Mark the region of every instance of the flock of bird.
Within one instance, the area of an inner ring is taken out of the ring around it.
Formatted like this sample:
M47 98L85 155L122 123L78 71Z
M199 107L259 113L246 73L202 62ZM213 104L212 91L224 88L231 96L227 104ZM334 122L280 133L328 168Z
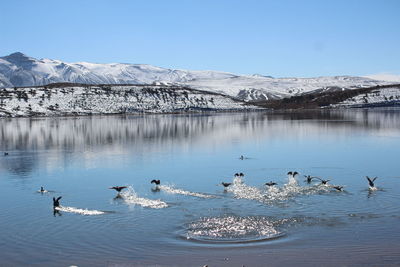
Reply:
M320 181L322 186L323 185L327 185L330 180L326 180L316 176L306 175L303 176L307 179L304 181L308 183L308 184L312 183L313 179L316 179ZM371 178L367 176L366 177L367 181L368 179L369 186L369 190L374 190L378 189L375 186L374 182L377 178L378 177ZM343 191L344 186L338 185L331 185L330 187L337 190L338 191ZM276 185L279 183L272 181L265 183L266 186L271 187ZM291 172L291 171L286 174L293 177L296 177L299 173L295 171L293 172ZM224 188L228 188L232 183L227 182L223 182L221 183ZM245 175L242 173L237 173L236 172L235 177L242 177Z
M326 180L316 176L304 175L306 183L311 184L314 179L319 180L321 185L327 185L330 180ZM369 190L377 190L374 183L377 177L371 178L366 176L369 186ZM117 191L117 197L119 197L122 190L123 190L129 187L125 186L114 186L109 188ZM60 206L60 200L63 196L56 197L58 198L53 197L53 207L54 209ZM158 190L162 181L153 179L150 183L155 185ZM343 191L344 186L336 185L330 185L330 187L339 191ZM229 182L222 182L221 185L226 189L233 184ZM279 184L273 181L269 182L265 183L266 186L271 187ZM243 178L245 174L241 173L235 173L234 176L236 178ZM290 176L295 177L299 174L295 171L296 172L290 172L286 173ZM42 188L38 191L42 193L50 192L41 187Z
M319 180L322 185L327 185L330 180L326 180L316 176L304 175L306 179L305 182L309 184L313 182L313 180ZM369 186L369 190L378 190L375 186L375 181L378 177L371 178L368 176L366 176ZM127 188L127 186L114 186L109 188L117 191L117 197L120 197L120 193L122 190ZM54 209L60 206L60 200L62 196L56 197L58 198L53 197L53 207ZM159 191L159 186L162 182L159 180L153 179L150 183L156 186L155 190ZM339 191L343 191L344 186L338 185L330 185L330 187ZM300 174L296 171L289 171L287 174L288 176L295 177ZM264 184L269 187L278 185L278 182L271 181ZM230 182L222 182L221 185L226 189L233 184ZM245 174L241 173L235 173L234 176L236 178L243 178ZM38 192L43 193L51 192L52 191L45 190L43 185ZM238 158L241 160L247 159L243 155ZM4 152L4 156L8 156L9 154L8 152Z

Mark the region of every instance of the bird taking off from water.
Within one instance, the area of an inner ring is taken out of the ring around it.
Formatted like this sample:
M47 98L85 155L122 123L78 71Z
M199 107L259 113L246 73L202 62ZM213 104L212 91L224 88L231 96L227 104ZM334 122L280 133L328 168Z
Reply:
M379 177L375 177L371 179L370 177L366 176L366 178L368 181L370 189L376 189L375 184L374 186L374 181Z
M56 199L57 198L53 197L53 208L59 207L60 205L60 203L59 202L62 197L63 196L61 196Z
M268 182L264 184L270 187L271 186L277 185L277 183L272 181Z
M333 186L331 187L339 191L343 191L343 186Z
M156 180L154 178L151 182L152 185L153 183L157 186L160 185L160 180Z
M223 182L221 183L224 187L225 188L229 187L232 183Z
M303 176L307 179L305 180L309 185L311 183L314 178L316 179L320 177L314 177L310 175L305 175Z
M124 189L128 187L125 186L113 186L115 187L111 187L108 189L113 189L117 191L118 193L122 191Z
M330 180L325 180L318 177L315 177L320 180L322 185L326 185Z

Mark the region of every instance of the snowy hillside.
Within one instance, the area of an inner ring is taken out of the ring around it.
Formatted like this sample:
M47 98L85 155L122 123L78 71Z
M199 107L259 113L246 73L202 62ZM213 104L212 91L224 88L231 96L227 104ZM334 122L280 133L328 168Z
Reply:
M335 107L366 107L385 106L400 105L400 87L390 87L386 88L382 88L371 91L364 94L360 94L356 96L347 99L337 104L330 106Z
M191 87L191 88L221 93L244 100L260 100L279 99L317 90L348 89L367 87L389 83L384 81L378 81L367 78L346 76L307 78L275 78L259 75L237 75L230 73L214 71L195 71L167 69L148 65L114 63L110 64L99 64L83 62L73 63L68 63L57 60L32 58L21 53L14 53L8 56L0 57L0 87L28 86L43 85L58 82L66 82L92 84L171 84Z
M400 83L400 75L385 73L380 74L376 74L364 76L367 78L373 79L376 80L384 81L394 83Z
M108 114L127 113L131 114L140 113L162 113L181 112L204 111L238 111L259 109L258 107L252 106L238 100L219 94L204 92L183 87L165 86L149 86L141 85L115 86L105 85L99 86L55 85L50 86L15 88L8 88L0 90L0 117L7 116L49 116L72 115Z

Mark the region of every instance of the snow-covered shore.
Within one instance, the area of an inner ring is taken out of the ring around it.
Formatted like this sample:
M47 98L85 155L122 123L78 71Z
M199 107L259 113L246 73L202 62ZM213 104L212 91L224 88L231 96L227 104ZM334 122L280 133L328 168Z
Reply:
M79 115L131 113L167 113L184 112L217 111L239 111L259 109L258 107L246 104L242 101L220 94L195 90L189 88L172 86L140 85L101 85L97 86L69 85L50 85L48 86L13 88L5 88L0 91L0 117L31 116L46 116Z

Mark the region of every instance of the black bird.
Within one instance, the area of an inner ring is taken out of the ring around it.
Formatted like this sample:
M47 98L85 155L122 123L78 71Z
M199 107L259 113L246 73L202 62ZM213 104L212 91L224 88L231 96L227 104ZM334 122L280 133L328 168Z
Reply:
M331 187L339 191L343 191L343 186L333 186Z
M312 181L312 179L317 178L319 177L313 177L310 175L303 175L306 177L306 181L307 183L311 183Z
M371 179L370 177L366 176L367 181L368 180L370 188L375 188L374 181L379 177L375 177Z
M156 186L160 185L160 180L155 180L154 178L151 182L153 185L153 182Z
M8 156L10 154L8 152L4 152L4 156Z
M223 182L221 183L224 187L225 188L229 187L232 183Z
M278 183L271 181L266 183L265 184L265 185L270 186L278 185L276 184Z
M57 198L53 197L53 208L59 207L60 205L59 200L63 197L61 196L56 199Z
M114 189L115 190L119 193L124 189L128 187L124 186L115 186L113 187L108 188L110 189Z
M39 192L41 193L45 193L46 191L43 187L42 185Z
M242 154L240 157L240 160L244 160L244 156Z
M315 177L321 181L321 184L325 185L331 180L325 180L318 177Z

